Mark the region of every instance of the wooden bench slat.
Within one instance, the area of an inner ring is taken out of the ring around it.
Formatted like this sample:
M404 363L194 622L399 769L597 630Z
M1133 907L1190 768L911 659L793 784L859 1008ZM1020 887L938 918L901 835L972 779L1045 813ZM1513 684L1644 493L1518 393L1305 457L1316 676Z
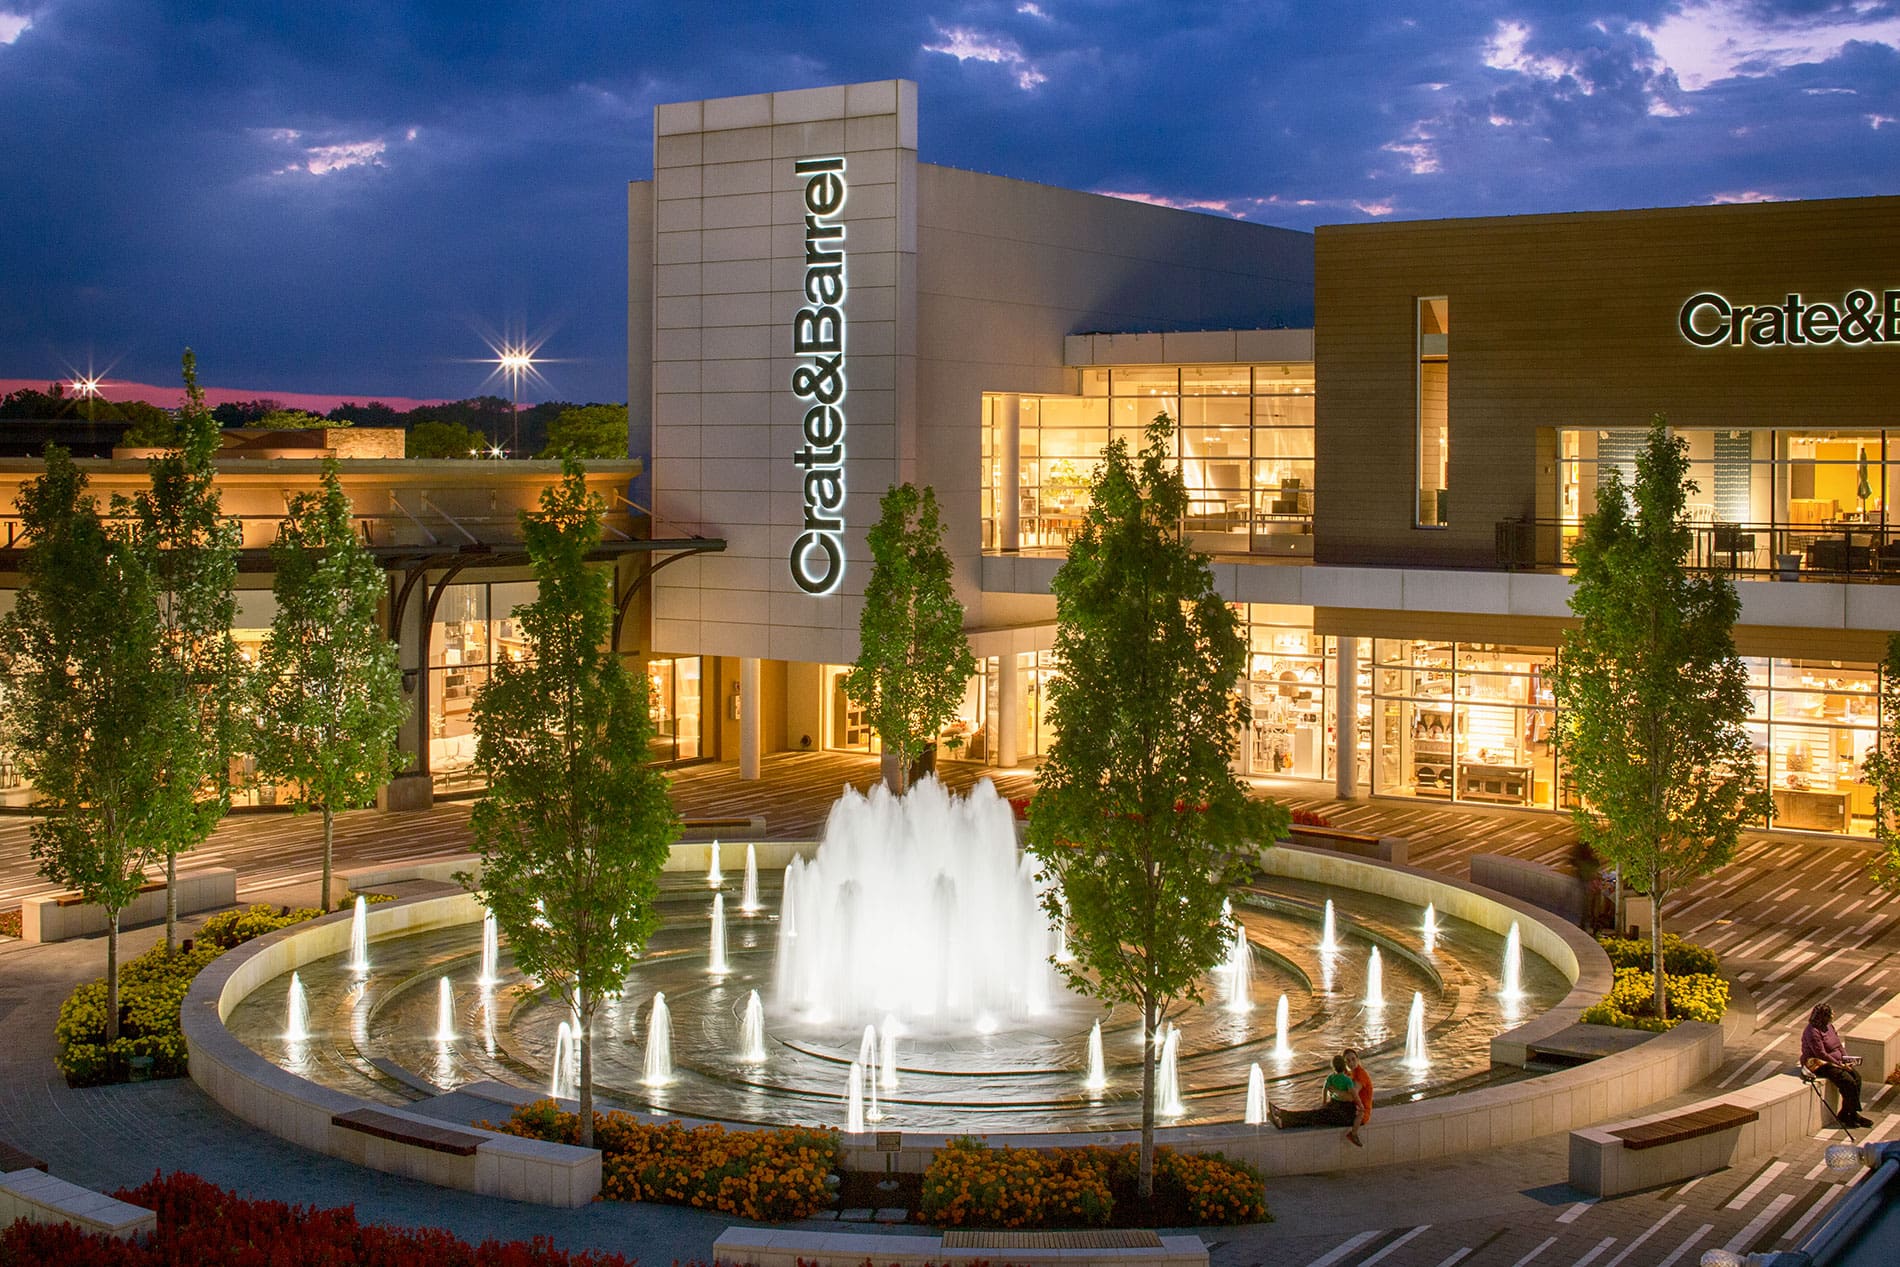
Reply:
M486 1137L447 1126L424 1125L372 1108L363 1108L332 1116L333 1125L392 1141L458 1156L474 1156Z
M1625 1149L1636 1151L1689 1140L1758 1121L1759 1113L1754 1110L1732 1105L1720 1104L1657 1121L1614 1130L1608 1133L1623 1141Z
M49 1170L45 1161L4 1141L0 1141L0 1173L9 1173L22 1170L35 1169L45 1172Z
M1163 1244L1156 1232L1144 1229L1075 1230L1068 1231L1036 1232L950 1229L943 1233L941 1244L943 1248L1003 1249L1160 1249Z

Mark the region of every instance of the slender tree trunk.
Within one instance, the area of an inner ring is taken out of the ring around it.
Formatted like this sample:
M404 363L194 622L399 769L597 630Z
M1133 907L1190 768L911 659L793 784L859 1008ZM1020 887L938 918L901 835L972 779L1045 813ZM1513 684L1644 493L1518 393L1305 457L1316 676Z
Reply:
M329 913L333 868L333 840L334 810L327 804L322 807L323 831L321 895L319 905L320 912Z
M176 852L168 851L166 857L166 947L168 954L176 950L177 894L176 883Z
M585 1148L594 1147L594 1127L591 1035L592 1001L582 996L580 1046L579 1099L580 1133L579 1144Z
M1139 1150L1137 1195L1143 1204L1144 1214L1152 1202L1154 1189L1153 1163L1154 1151L1156 1073L1156 1057L1154 1037L1157 1025L1153 995L1143 996L1143 1081L1141 1138Z
M1664 895L1659 884L1653 884L1651 893L1652 911L1652 962L1655 1012L1658 1017L1665 1019L1669 1016L1663 942L1663 903Z
M106 1040L108 1045L119 1038L119 967L118 963L120 911L117 907L109 910L106 1019Z

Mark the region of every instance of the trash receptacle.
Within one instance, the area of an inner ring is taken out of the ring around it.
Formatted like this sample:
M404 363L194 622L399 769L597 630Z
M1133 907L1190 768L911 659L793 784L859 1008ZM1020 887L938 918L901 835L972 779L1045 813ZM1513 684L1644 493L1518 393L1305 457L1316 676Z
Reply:
M131 1057L129 1063L129 1073L130 1081L137 1082L147 1081L151 1079L154 1060L149 1054Z
M1799 579L1799 571L1803 556L1799 554L1776 554L1777 579L1784 581L1795 581Z

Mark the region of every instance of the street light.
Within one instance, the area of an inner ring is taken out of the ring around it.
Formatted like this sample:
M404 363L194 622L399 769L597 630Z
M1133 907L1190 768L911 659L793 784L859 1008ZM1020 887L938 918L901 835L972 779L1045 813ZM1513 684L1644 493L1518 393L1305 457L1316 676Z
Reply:
M534 349L524 344L503 344L497 351L497 364L501 373L508 376L511 386L511 452L519 452L518 408L520 383L523 376L534 373Z
M75 394L86 402L86 416L89 423L94 420L93 411L94 407L93 403L100 394L101 380L95 377L74 377L71 383L71 388Z

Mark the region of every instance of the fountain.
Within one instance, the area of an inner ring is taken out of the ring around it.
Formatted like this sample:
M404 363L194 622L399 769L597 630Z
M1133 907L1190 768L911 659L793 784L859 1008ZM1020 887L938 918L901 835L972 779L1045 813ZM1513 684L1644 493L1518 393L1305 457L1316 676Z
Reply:
M893 1092L899 1089L899 1079L896 1058L896 1018L887 1016L882 1030L879 1063L879 1081L883 1091Z
M1067 911L1065 902L1062 914L1057 917L1054 927L1055 945L1054 959L1057 964L1070 964L1074 962L1074 956L1069 944Z
M1267 1100L1263 1070L1257 1062L1250 1066L1246 1095L1244 1114L1244 1123L1248 1125L1260 1125L1266 1122L1268 1115Z
M367 903L364 895L358 894L355 900L352 920L350 957L348 965L350 971L359 975L367 974L370 968L368 953L367 914Z
M1157 1077L1160 1115L1171 1117L1181 1117L1186 1111L1180 1087L1178 1066L1179 1058L1180 1031L1170 1025L1163 1048Z
M490 912L484 914L483 920L481 965L478 983L481 987L490 988L499 983L498 964L498 933L494 915Z
M764 1063L766 1057L764 1038L764 1020L762 1003L757 990L749 991L741 1029L739 1059L752 1064Z
M879 1103L878 1080L875 1065L860 1066L863 1070L863 1082L867 1092L869 1103L865 1115L865 1121L875 1124L882 1121L884 1116Z
M437 1023L435 1037L436 1043L449 1043L455 1040L453 989L449 977L443 974L438 980Z
M1407 1066L1417 1072L1423 1072L1429 1069L1430 1062L1427 1052L1424 1019L1425 1004L1422 993L1414 992L1408 1020L1404 1059Z
M1435 953L1438 933L1435 904L1428 902L1424 914L1422 926L1422 948L1426 954Z
M741 912L748 915L756 914L761 908L759 895L757 854L755 845L749 842L746 847L744 878L740 906Z
M863 1066L854 1061L849 1068L847 1088L847 1120L844 1132L851 1134L864 1134L865 1122L863 1103Z
M674 1076L670 1034L670 1021L664 992L656 992L653 997L646 1041L642 1082L648 1086L663 1086L672 1082Z
M853 1023L890 1012L909 1028L921 1021L938 1026L1020 1023L1047 1007L1053 982L1049 921L1037 894L1034 866L1018 859L1012 811L986 780L965 798L953 798L935 779L925 778L900 800L880 785L866 797L849 788L832 809L821 848L809 864L788 867L785 878L786 908L796 904L810 935L789 936L781 922L774 997L782 1008L806 1021Z
M1336 925L1333 899L1328 898L1325 902L1322 935L1319 950L1324 954L1332 954L1337 952L1339 948L1336 937Z
M1097 1019L1092 1028L1088 1042L1088 1071L1084 1088L1091 1094L1099 1094L1106 1089L1107 1081L1102 1036L1101 1023Z
M1365 1006L1369 1009L1382 1009L1385 1004L1383 989L1383 966L1380 949L1376 945L1371 948L1367 965Z
M1244 929L1236 923L1225 972L1228 996L1226 1010L1230 1013L1245 1013L1251 1011L1253 1005L1251 984L1252 952Z
M726 928L723 897L723 893L717 893L713 899L709 948L708 972L714 975L724 975L730 972L726 944Z
M285 1013L285 1024L283 1036L286 1042L297 1043L307 1041L309 1037L309 1013L307 995L298 973L293 971L288 989Z
M1517 921L1512 921L1507 935L1502 964L1499 994L1504 999L1514 1000L1522 996L1522 959L1520 927Z
M579 1032L563 1020L557 1027L549 1090L550 1097L558 1099L575 1097L578 1080L579 1048Z
M797 937L792 894L789 887L782 892L779 920L781 943ZM787 880L796 871L802 871L804 864L802 858L795 857L786 872Z
M858 1062L868 1070L875 1071L877 1051L877 1035L875 1026L867 1024L862 1031L858 1052Z
M709 888L718 889L723 885L724 879L720 864L720 842L715 840L710 844L709 855L709 866L707 874L707 883Z
M1276 1040L1273 1055L1277 1061L1288 1061L1293 1055L1287 1038L1289 1019L1289 1002L1287 994L1281 993L1276 1006Z

